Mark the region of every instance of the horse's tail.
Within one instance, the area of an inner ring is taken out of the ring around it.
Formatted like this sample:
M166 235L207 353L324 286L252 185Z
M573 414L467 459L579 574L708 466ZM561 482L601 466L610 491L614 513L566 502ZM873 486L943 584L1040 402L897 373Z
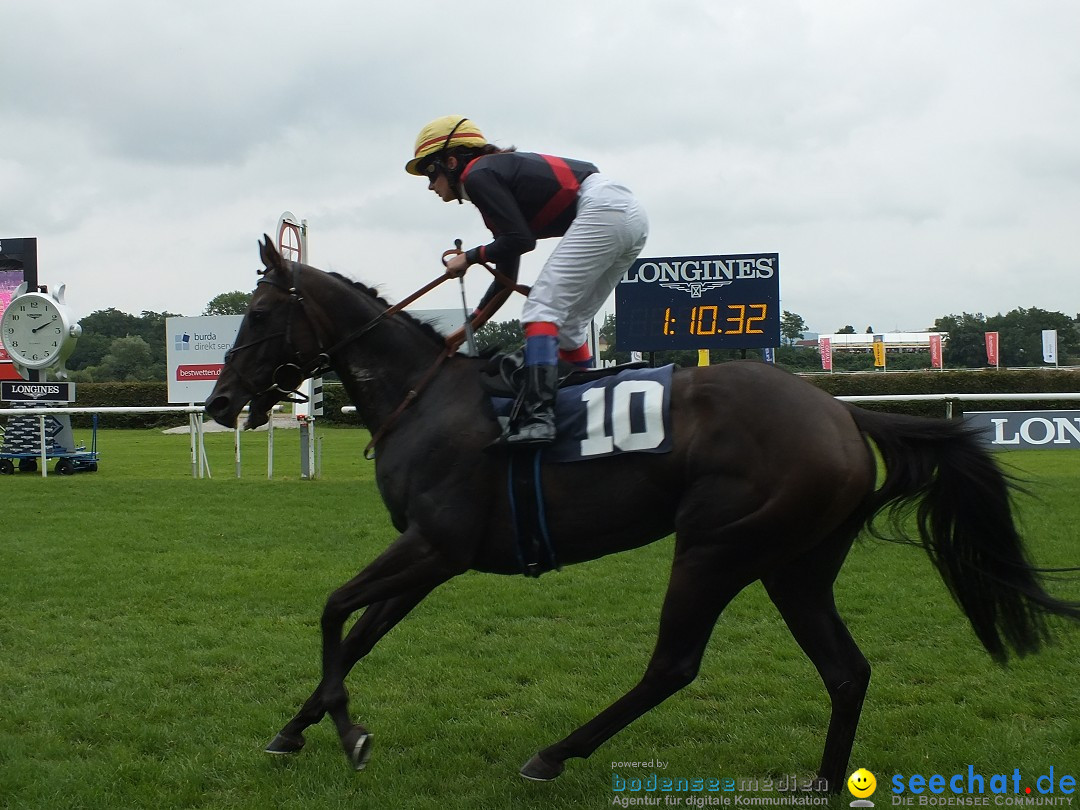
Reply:
M948 588L968 618L979 640L994 659L1004 663L1010 650L1021 656L1038 651L1050 638L1046 617L1054 615L1080 621L1080 603L1059 600L1047 593L1042 584L1042 572L1031 564L1015 524L1010 497L1014 486L979 440L978 431L955 421L927 419L875 412L849 406L857 427L875 442L885 466L885 481L872 497L867 524L873 534L883 539L913 542L905 537L902 522L914 510L919 543L924 547ZM874 518L886 508L895 534L888 536L874 526Z

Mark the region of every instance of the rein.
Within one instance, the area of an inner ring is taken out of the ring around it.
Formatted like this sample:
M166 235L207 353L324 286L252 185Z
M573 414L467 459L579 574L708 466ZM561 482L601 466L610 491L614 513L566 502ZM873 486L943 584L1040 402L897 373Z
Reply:
M375 456L374 451L375 446L391 429L404 412L418 397L421 392L435 375L444 361L455 353L457 349L448 349L439 353L435 361L424 375L413 388L409 390L400 404L387 418L379 429L372 435L363 452L363 457L367 460L374 460Z
M366 334L416 300L452 278L450 274L444 273L396 304L388 307L365 324L324 350L317 320L304 310L305 316L315 332L319 348L318 354L308 363L303 362L298 351L294 351L294 361L280 364L273 372L270 385L262 391L254 394L253 399L272 393L281 395L280 401L299 403L307 402L309 398L295 390L307 378L317 376L331 369L330 359L333 354ZM444 361L456 353L457 345L449 345L437 355L435 361L371 438L363 452L364 459L374 460L374 447L393 427L401 416L434 377ZM303 311L305 301L299 289L299 277L300 265L295 265L291 287L265 276L257 283L268 283L288 293L290 310L284 331L271 334L230 349L226 356L226 363L233 353L282 336L291 347L292 308L298 304ZM514 290L528 296L529 288L518 284L487 263L481 263L504 288L478 314L477 320L484 323ZM249 391L255 388L242 379Z

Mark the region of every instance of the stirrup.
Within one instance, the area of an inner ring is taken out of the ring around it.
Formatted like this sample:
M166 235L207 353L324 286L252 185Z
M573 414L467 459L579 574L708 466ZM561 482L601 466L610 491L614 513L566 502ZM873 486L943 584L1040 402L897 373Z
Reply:
M553 415L550 420L531 420L527 423L516 428L508 428L507 432L500 438L507 446L546 445L553 443L556 437L556 430Z
M521 429L502 438L503 443L511 447L522 447L528 445L548 445L555 441L555 426L546 426L546 424L536 423Z

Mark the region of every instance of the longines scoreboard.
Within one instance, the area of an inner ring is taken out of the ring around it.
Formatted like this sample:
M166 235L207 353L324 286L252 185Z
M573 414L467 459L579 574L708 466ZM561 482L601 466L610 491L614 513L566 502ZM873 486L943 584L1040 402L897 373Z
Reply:
M625 274L616 288L616 349L623 351L641 351L725 348L768 348L778 346L780 338L779 259L776 253L638 259Z

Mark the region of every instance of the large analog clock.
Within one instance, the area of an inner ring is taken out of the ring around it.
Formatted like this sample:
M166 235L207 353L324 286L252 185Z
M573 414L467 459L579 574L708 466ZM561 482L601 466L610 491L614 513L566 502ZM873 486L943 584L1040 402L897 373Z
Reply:
M27 377L25 370L37 370L56 367L59 378L66 376L63 364L75 348L75 343L82 331L80 325L74 322L63 300L63 285L57 294L41 291L28 291L25 281L18 289L0 320L0 338L9 357L21 375Z

